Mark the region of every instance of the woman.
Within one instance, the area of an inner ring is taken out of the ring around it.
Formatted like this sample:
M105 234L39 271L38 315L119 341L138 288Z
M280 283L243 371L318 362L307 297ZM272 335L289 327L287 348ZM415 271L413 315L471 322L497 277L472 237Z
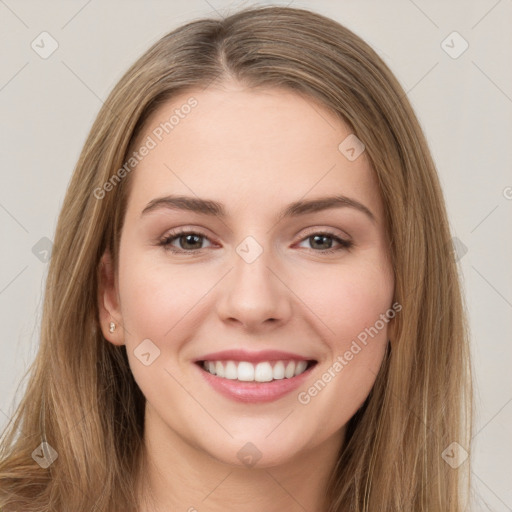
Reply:
M366 43L338 23L306 10L278 7L247 8L221 21L208 19L188 23L160 39L123 76L101 109L76 166L58 222L46 288L40 345L24 398L2 443L0 505L4 511L308 510L313 511L463 511L471 427L471 381L466 325L443 197L428 147L405 93L384 63Z

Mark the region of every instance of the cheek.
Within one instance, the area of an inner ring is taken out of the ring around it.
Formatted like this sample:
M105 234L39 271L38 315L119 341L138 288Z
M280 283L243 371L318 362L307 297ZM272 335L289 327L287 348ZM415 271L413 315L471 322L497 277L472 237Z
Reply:
M157 262L147 255L127 254L119 266L119 291L121 298L121 313L126 330L124 339L133 376L146 397L155 403L164 398L178 403L183 397L183 391L170 374L174 373L176 356L187 342L193 329L191 323L200 310L202 302L209 289L214 286L217 278L210 272L200 271L192 265L170 265L161 259ZM141 359L142 355L150 352L148 365Z
M379 265L378 260L359 267L354 266L338 270L335 279L325 280L327 284L309 296L314 312L324 312L320 316L323 324L329 328L322 331L326 334L323 339L327 346L329 355L319 369L316 381L310 383L310 387L301 389L298 396L299 403L305 406L312 416L326 418L325 431L334 430L347 422L364 402L373 386L384 356L388 340L387 335L390 323L397 314L392 306L394 287L394 281L389 267Z
M128 336L147 337L161 340L170 334L193 308L200 307L201 300L214 285L215 280L211 273L201 271L192 265L176 265L172 267L161 263L157 264L150 258L137 257L128 255L120 265L119 273L122 316L129 331ZM128 344L135 340L127 339Z
M328 269L303 283L297 293L325 326L324 332L329 344L333 350L341 350L361 333L376 324L379 331L384 331L384 337L389 320L383 324L381 319L392 306L394 287L394 281L389 268L374 262L370 261L363 265L349 265L341 267L335 270Z

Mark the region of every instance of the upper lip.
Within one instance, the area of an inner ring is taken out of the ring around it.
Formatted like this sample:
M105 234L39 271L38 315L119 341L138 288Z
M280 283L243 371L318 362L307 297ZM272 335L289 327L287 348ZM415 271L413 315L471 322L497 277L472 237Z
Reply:
M266 350L254 352L238 349L231 349L208 354L195 359L193 362L231 360L236 361L257 362L287 360L295 360L314 361L314 359L312 358L289 352L272 350Z

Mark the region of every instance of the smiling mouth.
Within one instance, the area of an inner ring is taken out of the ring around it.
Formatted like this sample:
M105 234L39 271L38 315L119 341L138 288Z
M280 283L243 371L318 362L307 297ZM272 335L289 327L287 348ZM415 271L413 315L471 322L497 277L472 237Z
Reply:
M262 361L255 364L245 361L222 360L214 361L197 361L198 366L204 371L220 378L243 382L253 382L257 383L278 381L288 379L299 376L313 366L317 364L317 360L292 360Z

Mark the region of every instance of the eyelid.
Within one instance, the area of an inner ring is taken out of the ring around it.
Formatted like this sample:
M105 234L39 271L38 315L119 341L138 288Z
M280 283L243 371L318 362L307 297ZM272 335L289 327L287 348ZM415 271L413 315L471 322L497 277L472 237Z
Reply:
M323 233L342 238L347 242L352 241L352 237L347 233L336 228L329 228L331 227L324 228L316 226L313 226L308 228L304 228L302 238L298 241L302 241L307 235ZM171 235L176 236L184 234L197 234L202 236L211 240L213 238L205 232L204 228L184 225L167 231L163 236L159 237L160 242L162 240L168 239Z
M204 229L190 226L183 226L167 231L163 236L158 239L158 245L162 245L166 249L172 251L170 243L165 243L167 241L179 238L181 236L189 235L190 234L197 235L208 240L213 243L212 237L205 233ZM183 249L176 249L175 253L176 252L198 253L206 248L196 250L192 251L187 251Z
M314 227L306 228L303 234L301 240L309 235L322 233L327 234L330 236L341 238L347 242L352 242L352 237L345 232L335 228L328 228L330 227L323 228L316 226L312 226Z
M214 244L210 236L205 233L203 229L190 226L183 226L170 230L160 238L157 245L162 246L165 250L175 254L190 255L190 256L202 254L207 247L194 250L189 250L177 248L171 245L171 241L177 240L180 236L191 235L197 235L208 240ZM306 232L302 233L301 237L295 244L304 242L313 235L323 235L332 238L341 247L321 250L317 250L310 248L305 248L307 252L316 253L325 255L351 249L354 245L352 238L344 233L342 234L335 232L334 228L319 228L317 225L312 227L306 228Z
M310 231L302 235L298 243L302 243L306 241L314 235L326 236L333 239L340 247L331 248L323 250L315 250L311 248L306 248L308 253L322 255L326 256L332 254L351 250L355 245L350 236L341 235L335 232L331 228L326 229L312 228Z

